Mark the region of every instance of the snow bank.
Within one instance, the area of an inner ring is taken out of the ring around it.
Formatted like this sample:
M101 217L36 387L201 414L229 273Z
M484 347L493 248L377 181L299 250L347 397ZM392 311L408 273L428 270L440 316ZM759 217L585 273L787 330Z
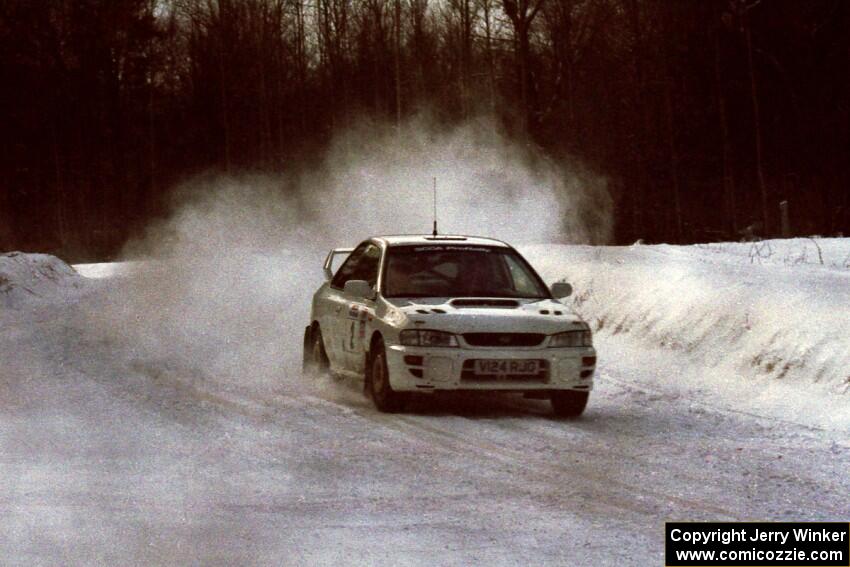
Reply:
M73 268L58 258L50 255L15 252L0 255L0 305L6 308L15 308L32 301L52 299L82 287L83 280Z
M773 383L781 382L793 387L784 393L811 399L806 392L815 390L835 400L835 393L846 399L850 386L850 239L800 239L685 246L666 245L619 247L556 246L530 247L525 251L547 280L565 279L575 285L574 306L602 336L626 335L641 342L681 352L725 384L713 384L734 392L742 381Z
M154 261L123 261L119 262L109 262L99 263L77 264L73 265L74 270L83 277L96 280L107 279L115 277L128 277L145 269L149 269L151 265L155 263Z

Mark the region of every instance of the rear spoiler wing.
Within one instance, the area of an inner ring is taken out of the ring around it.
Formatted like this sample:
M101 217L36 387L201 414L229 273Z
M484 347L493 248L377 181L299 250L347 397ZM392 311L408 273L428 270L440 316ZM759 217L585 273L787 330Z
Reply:
M339 262L343 262L354 249L355 248L335 248L329 252L324 262L323 269L326 280L331 280L334 274L334 262L339 256Z

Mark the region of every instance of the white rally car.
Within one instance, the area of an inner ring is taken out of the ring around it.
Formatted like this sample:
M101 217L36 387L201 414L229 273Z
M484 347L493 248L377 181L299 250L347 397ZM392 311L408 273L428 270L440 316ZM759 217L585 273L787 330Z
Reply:
M570 296L572 289L568 283L555 283L550 290L519 252L499 240L464 236L387 236L368 239L354 249L331 250L325 262L326 281L313 296L310 323L304 334L304 367L306 373L326 372L365 379L365 388L380 411L398 411L410 393L442 391L496 391L521 393L534 398L549 398L557 415L576 417L584 411L592 387L596 358L589 326L556 298ZM332 265L341 254L348 256L334 274Z

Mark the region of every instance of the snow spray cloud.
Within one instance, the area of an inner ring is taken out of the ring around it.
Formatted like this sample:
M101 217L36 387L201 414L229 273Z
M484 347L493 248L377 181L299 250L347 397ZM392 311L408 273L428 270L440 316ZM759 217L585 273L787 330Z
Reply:
M317 217L342 243L377 234L430 233L432 218L432 183L437 180L439 229L444 233L492 236L512 242L605 242L611 233L611 206L603 178L584 172L575 164L570 171L544 156L537 148L509 140L489 119L481 119L447 131L434 129L421 117L397 130L394 126L363 122L338 137L330 148L325 165L313 205Z
M508 139L491 121L480 119L449 130L433 128L425 118L417 118L399 128L362 121L334 140L320 168L300 175L199 178L176 191L174 212L127 248L128 257L162 257L134 276L107 312L110 321L128 321L123 327L132 355L150 364L180 368L179 374L232 387L266 390L297 381L302 333L308 321L310 295L322 281L321 263L329 247L354 245L369 235L430 232L432 220L432 182L437 179L440 232L487 235L513 242L605 242L610 232L610 201L602 178L583 172L579 174L544 157L539 150Z

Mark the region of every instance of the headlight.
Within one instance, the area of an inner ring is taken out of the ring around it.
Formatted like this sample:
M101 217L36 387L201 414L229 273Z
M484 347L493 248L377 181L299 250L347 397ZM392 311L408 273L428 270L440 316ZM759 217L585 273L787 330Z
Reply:
M400 343L405 346L442 347L458 347L458 342L456 336L450 333L440 331L428 330L409 329L400 332Z
M590 330L578 330L574 331L570 331L557 334L551 336L548 347L552 348L577 347L588 347L593 346L592 339L592 335Z

